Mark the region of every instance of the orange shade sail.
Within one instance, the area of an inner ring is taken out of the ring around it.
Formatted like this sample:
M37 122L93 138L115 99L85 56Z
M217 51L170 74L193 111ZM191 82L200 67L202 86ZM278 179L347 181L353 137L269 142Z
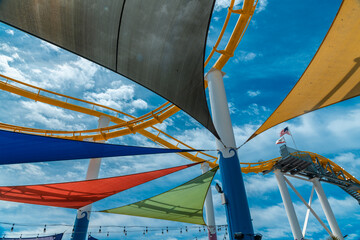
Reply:
M200 163L191 164L153 171L123 176L91 180L71 182L50 184L15 186L6 186L0 187L0 200L33 204L51 206L77 209L112 195L150 181L175 172L195 165Z
M283 122L305 114L360 95L360 0L344 0L331 27L313 59L295 86L279 106L263 124L247 141L248 141L261 133Z

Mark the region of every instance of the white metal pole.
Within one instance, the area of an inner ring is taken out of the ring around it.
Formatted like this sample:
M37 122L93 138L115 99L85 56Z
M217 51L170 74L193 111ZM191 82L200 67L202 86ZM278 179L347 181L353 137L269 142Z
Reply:
M278 169L277 168L274 172L278 183L278 185L280 192L284 205L290 225L293 235L295 240L299 240L303 239L303 237L301 229L299 223L291 198L289 191L287 187L283 173Z
M87 232L92 206L91 204L88 205L83 207L78 210L75 222L74 227L73 233L71 237L72 240L85 240L87 236ZM101 162L101 158L92 158L94 159L90 159L87 172L86 179L87 180L97 179L98 178ZM100 116L98 122L98 128L103 128L108 126L110 122L110 118L109 118L105 116ZM102 141L98 141L101 142L105 142L103 139Z
M343 240L344 239L342 234L335 217L327 198L320 182L318 178L314 178L313 181L314 186L318 196L320 202L328 222L332 231L333 235L341 240Z
M209 240L217 240L216 227L213 202L211 186L210 185L205 201L205 205L206 217L208 228L208 234ZM201 169L203 174L209 171L209 164L205 162L201 164Z
M254 240L254 234L250 212L247 199L239 161L236 149L236 144L229 111L223 79L223 73L217 69L213 68L208 73L206 77L208 81L209 96L210 100L212 116L215 127L222 141L216 140L216 143L219 150L219 163L224 195L226 200L225 206L227 213L227 218L230 240L234 239L236 234L244 233L244 240Z
M311 212L314 216L319 222L328 233L329 235L333 235L332 234L330 230L320 218L316 213L311 207L312 206L308 205L304 198L301 195L295 188L287 178L286 177L284 178L287 183L292 189L300 199L303 203Z
M308 207L306 214L304 223L303 228L303 229L302 233L305 238L307 226L310 212L310 210ZM312 201L313 199L314 189L314 184L312 187L311 193L308 204L311 208Z
M212 116L215 127L222 141L222 144L217 138L216 140L217 148L220 150L225 148L224 145L228 148L236 148L236 144L230 116L226 94L224 85L223 80L223 73L217 69L213 68L208 72L206 78L208 81L209 95L211 107Z

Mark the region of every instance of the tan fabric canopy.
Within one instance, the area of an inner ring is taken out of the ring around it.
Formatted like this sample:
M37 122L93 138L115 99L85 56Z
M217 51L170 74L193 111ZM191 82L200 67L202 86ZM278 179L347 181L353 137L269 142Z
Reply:
M0 0L0 21L15 27L88 59L139 83L172 102L193 117L217 136L208 109L204 87L204 52L207 33L213 7L214 0L145 0L109 0L103 1L93 0Z
M274 126L288 120L304 114L360 95L360 0L344 0L334 21L322 44L319 48L316 54L298 82L285 99L280 105L265 122L247 141L248 141L257 135Z

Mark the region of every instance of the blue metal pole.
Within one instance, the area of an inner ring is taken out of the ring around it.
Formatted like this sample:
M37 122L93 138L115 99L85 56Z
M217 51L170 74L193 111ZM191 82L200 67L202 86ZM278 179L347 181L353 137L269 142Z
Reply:
M89 221L91 213L92 205L90 204L78 210L74 225L73 234L72 232L71 240L86 240ZM100 169L101 162L101 158L92 158L94 159L90 159L90 160L86 177L86 180L97 179ZM108 126L110 122L110 118L109 118L105 116L100 116L99 119L98 124L98 128L103 128ZM100 142L104 142L106 141L102 141Z
M73 240L85 240L87 236L88 226L89 224L90 212L86 211L85 207L84 206L83 210L78 210L78 212L75 221L73 232L71 238ZM91 211L91 206L90 209Z
M244 184L238 157L236 150L236 144L233 130L222 76L222 72L213 68L208 73L206 77L208 81L209 93L212 116L215 127L221 139L216 141L219 152L219 162L223 188L226 201L226 205L225 203L230 240L235 239L235 234L243 234L243 238L236 238L239 239L254 240L254 233Z
M244 184L241 170L237 153L235 149L229 148L224 150L228 153L223 154L224 151L219 152L219 162L223 188L223 193L224 191L226 201L225 206L227 209L227 218L229 226L229 233L230 239L234 239L235 233L244 233L244 239L254 239L253 235L254 233L247 199Z

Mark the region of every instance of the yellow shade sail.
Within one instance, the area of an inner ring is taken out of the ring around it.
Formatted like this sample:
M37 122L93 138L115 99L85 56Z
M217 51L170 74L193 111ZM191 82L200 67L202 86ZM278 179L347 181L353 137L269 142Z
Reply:
M247 141L268 129L283 122L301 115L354 97L360 94L360 0L344 0L331 27L314 57L309 65L295 86L281 104L263 124Z

